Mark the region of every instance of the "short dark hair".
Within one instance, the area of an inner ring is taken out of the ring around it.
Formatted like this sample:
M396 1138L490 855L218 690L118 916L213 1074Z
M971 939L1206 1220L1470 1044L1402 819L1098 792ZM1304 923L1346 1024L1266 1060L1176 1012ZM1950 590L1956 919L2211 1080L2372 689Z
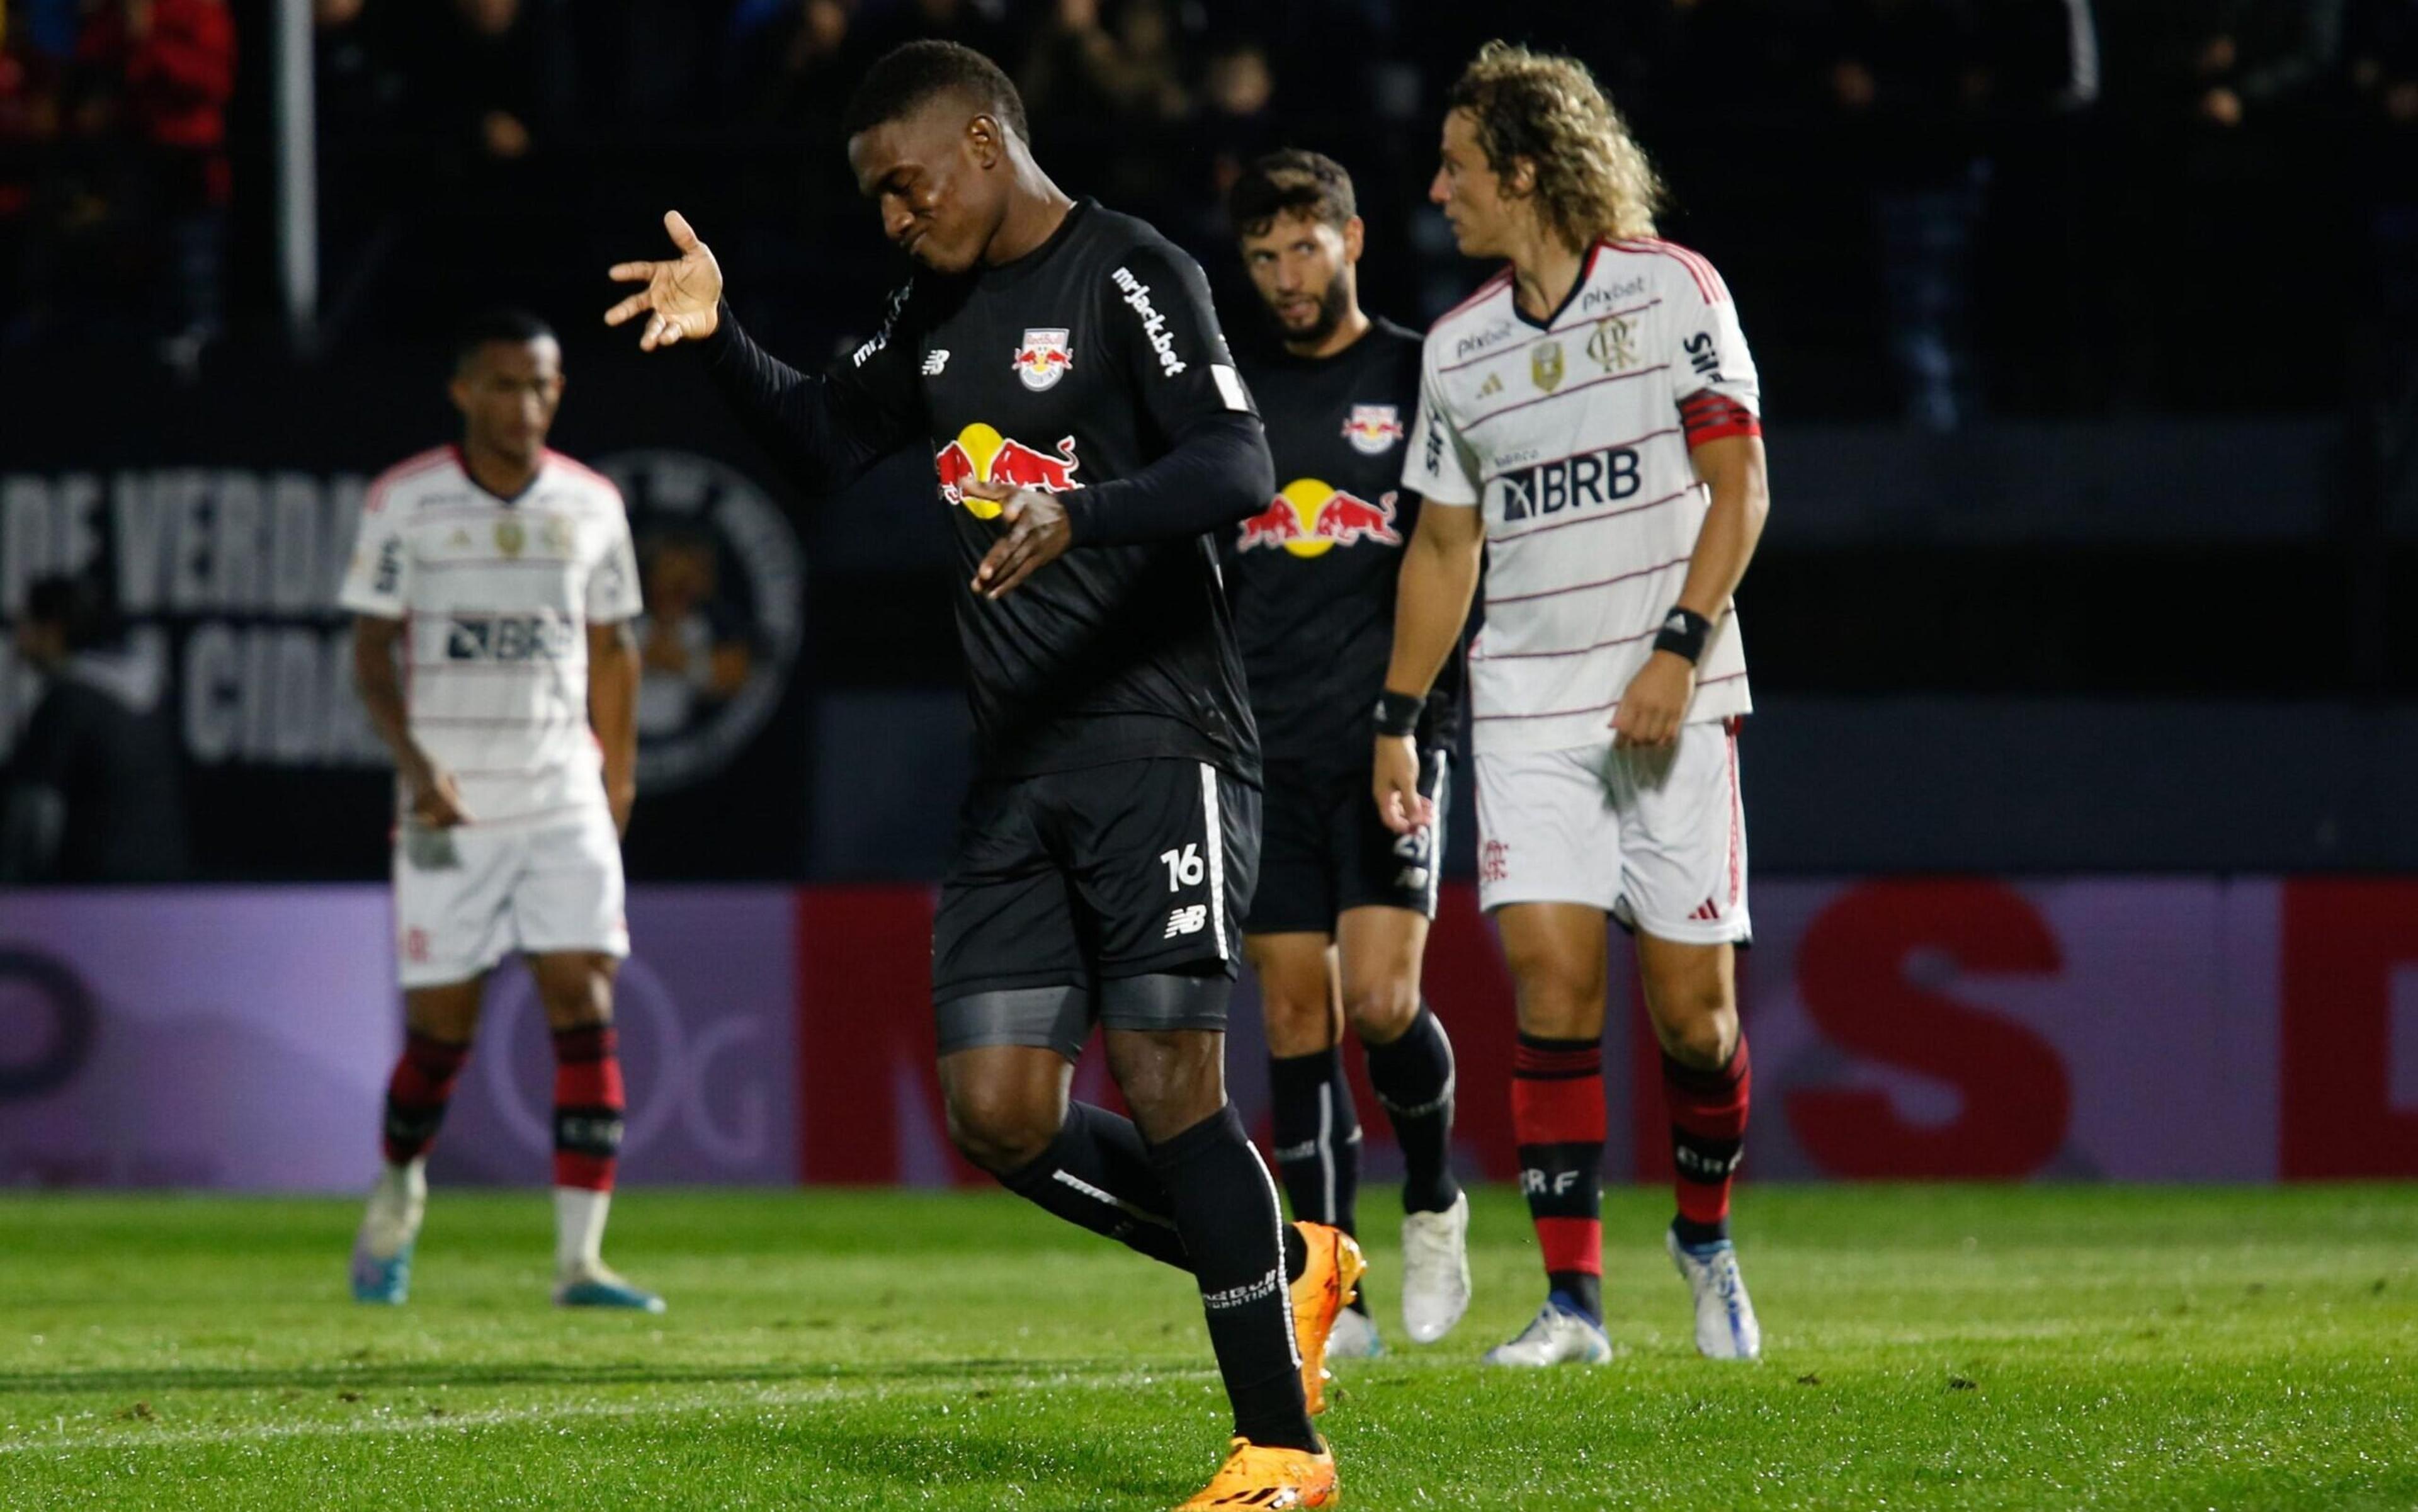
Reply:
M1294 147L1269 153L1249 163L1230 190L1228 201L1229 217L1239 235L1261 235L1279 214L1302 214L1339 229L1356 214L1356 199L1350 176L1340 164L1322 154Z
M912 114L936 96L951 92L963 93L1021 140L1030 143L1031 134L1023 102L1012 81L989 57L959 43L924 38L899 45L874 63L849 102L841 120L842 134L848 138Z
M522 344L557 338L553 328L539 316L520 308L500 307L480 312L457 328L452 345L453 365L456 371L467 365L482 346L490 343Z
M93 575L55 573L39 576L28 585L23 617L30 621L59 626L69 650L83 650L106 641L112 627L112 610L100 581Z

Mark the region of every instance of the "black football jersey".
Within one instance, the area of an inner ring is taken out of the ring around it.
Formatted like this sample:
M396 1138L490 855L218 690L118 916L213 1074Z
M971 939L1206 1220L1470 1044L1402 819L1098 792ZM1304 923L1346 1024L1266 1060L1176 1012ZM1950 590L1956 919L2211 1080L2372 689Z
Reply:
M1421 337L1382 318L1357 342L1327 359L1302 359L1281 350L1247 359L1243 371L1263 416L1279 490L1266 510L1230 531L1222 548L1252 702L1267 758L1324 764L1364 764L1370 759L1373 709L1390 660L1401 549L1413 534L1420 500L1402 486L1402 446L1419 398ZM1439 676L1420 731L1421 744L1450 744L1456 738L1462 661L1457 653Z
M919 269L895 297L881 330L826 375L823 401L852 446L872 454L928 444L934 458L938 504L950 512L959 572L956 613L985 765L997 775L1020 776L1146 757L1199 758L1256 784L1260 751L1213 541L1197 535L1136 545L1076 545L996 603L972 593L972 574L1000 536L999 505L965 495L959 485L976 479L1060 493L1133 476L1165 454L1186 427L1206 416L1252 412L1196 263L1145 223L1083 200L1044 244L1014 263L952 277Z

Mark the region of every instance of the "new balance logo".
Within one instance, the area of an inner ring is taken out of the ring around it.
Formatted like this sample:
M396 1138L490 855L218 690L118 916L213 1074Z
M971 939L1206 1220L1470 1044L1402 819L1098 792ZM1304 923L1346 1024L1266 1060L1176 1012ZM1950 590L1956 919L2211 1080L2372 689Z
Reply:
M1718 922L1721 917L1720 906L1714 901L1708 898L1688 916L1691 920L1696 922Z
M1205 927L1207 920L1207 908L1204 904L1175 908L1171 913L1163 939L1170 939L1200 932Z
M948 349L934 349L925 357L920 374L926 378L942 375L951 355Z

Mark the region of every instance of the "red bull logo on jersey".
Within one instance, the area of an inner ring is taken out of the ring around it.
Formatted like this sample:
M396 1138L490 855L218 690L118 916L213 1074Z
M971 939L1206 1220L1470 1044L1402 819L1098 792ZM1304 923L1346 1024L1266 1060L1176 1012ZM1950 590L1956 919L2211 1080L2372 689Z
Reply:
M1034 392L1045 391L1054 387L1071 368L1070 330L1064 328L1028 328L1024 331L1022 344L1014 354L1012 364L1024 387Z
M1382 454L1401 441L1405 434L1399 418L1398 406L1390 405L1354 405L1342 429L1342 435L1361 453L1373 456Z
M1263 512L1243 522L1237 550L1278 546L1295 557L1316 557L1339 545L1348 547L1368 540L1397 547L1402 542L1394 526L1396 492L1388 491L1374 504L1315 479L1300 479L1287 485Z
M964 495L961 485L970 480L1058 494L1079 486L1073 478L1079 466L1073 435L1060 439L1053 456L1003 435L987 423L977 421L964 427L957 437L936 453L935 465L941 494L952 505L961 505L979 519L996 519L1002 508L998 502Z

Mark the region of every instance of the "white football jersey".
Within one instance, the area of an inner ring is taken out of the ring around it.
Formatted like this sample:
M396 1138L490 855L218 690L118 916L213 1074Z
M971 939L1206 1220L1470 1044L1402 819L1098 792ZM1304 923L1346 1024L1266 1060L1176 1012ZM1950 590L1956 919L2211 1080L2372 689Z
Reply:
M1599 241L1562 310L1541 324L1519 312L1507 268L1434 325L1426 339L1420 411L1407 446L1404 484L1436 505L1484 508L1486 625L1469 650L1474 744L1478 751L1563 751L1609 741L1612 712L1679 594L1710 497L1691 466L1691 447L1723 436L1760 434L1758 380L1726 287L1706 259L1666 241ZM1702 656L1689 722L1726 719L1752 707L1735 608L1723 606Z
M603 803L602 756L588 721L588 626L632 619L642 609L638 573L623 499L612 481L556 451L546 451L536 479L518 498L502 500L472 481L456 449L449 447L410 458L379 477L370 487L340 603L358 614L404 620L405 690L411 733L426 752L456 777L472 819L481 824L548 817Z

